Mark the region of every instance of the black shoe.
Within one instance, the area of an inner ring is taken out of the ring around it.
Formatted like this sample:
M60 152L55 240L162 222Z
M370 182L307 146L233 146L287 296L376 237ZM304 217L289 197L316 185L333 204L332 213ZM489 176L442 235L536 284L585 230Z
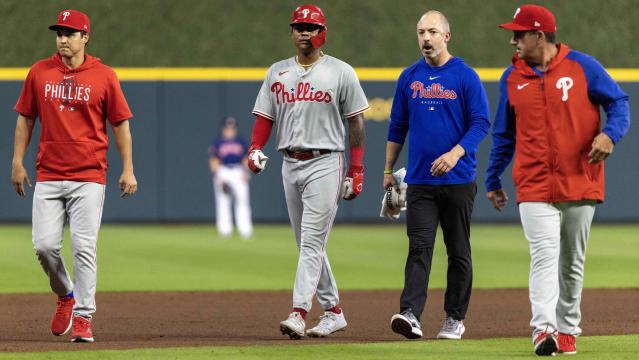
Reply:
M406 310L398 314L393 315L391 319L391 327L394 332L400 334L409 339L415 339L422 338L423 334L421 328L420 322L413 314L410 310Z

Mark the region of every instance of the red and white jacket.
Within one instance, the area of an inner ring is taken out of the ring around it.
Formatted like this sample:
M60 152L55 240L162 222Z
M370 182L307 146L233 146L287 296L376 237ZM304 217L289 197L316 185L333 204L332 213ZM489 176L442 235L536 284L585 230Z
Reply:
M607 115L607 121L603 130L616 144L628 130L630 121L628 97L595 59L561 44L558 53L543 73L532 67L515 55L511 66L506 69L500 81L500 100L493 126L493 142L486 179L487 191L502 189L501 176L514 156L515 160L512 172L518 202L559 202L585 200L604 201L604 163L590 164L588 156L594 138L602 131L599 108L603 107Z

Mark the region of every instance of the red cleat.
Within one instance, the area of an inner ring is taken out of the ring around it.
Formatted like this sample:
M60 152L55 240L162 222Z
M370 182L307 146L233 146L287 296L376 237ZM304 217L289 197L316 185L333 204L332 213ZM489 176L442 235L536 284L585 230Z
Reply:
M569 355L575 354L577 353L576 348L576 339L574 335L565 334L560 332L558 336L558 353Z
M94 342L92 331L92 327L91 320L85 318L80 316L75 316L73 320L73 328L71 338L71 342Z
M538 334L534 341L534 350L536 355L541 356L553 356L556 354L558 346L557 345L557 341L555 335L551 333L545 331Z
M58 297L56 308L56 311L52 318L50 330L53 335L58 336L65 334L71 329L72 325L72 313L75 302L74 297Z

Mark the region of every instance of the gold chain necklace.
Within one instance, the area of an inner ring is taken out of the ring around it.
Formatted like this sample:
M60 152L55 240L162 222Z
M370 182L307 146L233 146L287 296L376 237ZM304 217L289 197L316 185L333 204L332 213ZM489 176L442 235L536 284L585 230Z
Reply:
M320 57L312 63L310 64L304 65L306 64L301 64L298 59L298 57L296 54L295 59L296 63L302 67L306 70L311 67L319 61L324 55L324 53L320 51Z

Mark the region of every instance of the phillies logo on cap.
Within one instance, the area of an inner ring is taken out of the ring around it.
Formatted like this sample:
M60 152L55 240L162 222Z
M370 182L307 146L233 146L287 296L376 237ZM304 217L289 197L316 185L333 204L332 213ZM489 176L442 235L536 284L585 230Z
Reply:
M535 5L523 5L516 9L512 22L501 24L500 27L515 31L539 30L545 32L554 33L556 30L556 22L554 14L543 6Z
M50 26L49 27L50 30L56 31L62 28L65 28L79 31L90 32L90 24L89 17L82 12L77 10L68 9L62 11L58 14L57 23Z

